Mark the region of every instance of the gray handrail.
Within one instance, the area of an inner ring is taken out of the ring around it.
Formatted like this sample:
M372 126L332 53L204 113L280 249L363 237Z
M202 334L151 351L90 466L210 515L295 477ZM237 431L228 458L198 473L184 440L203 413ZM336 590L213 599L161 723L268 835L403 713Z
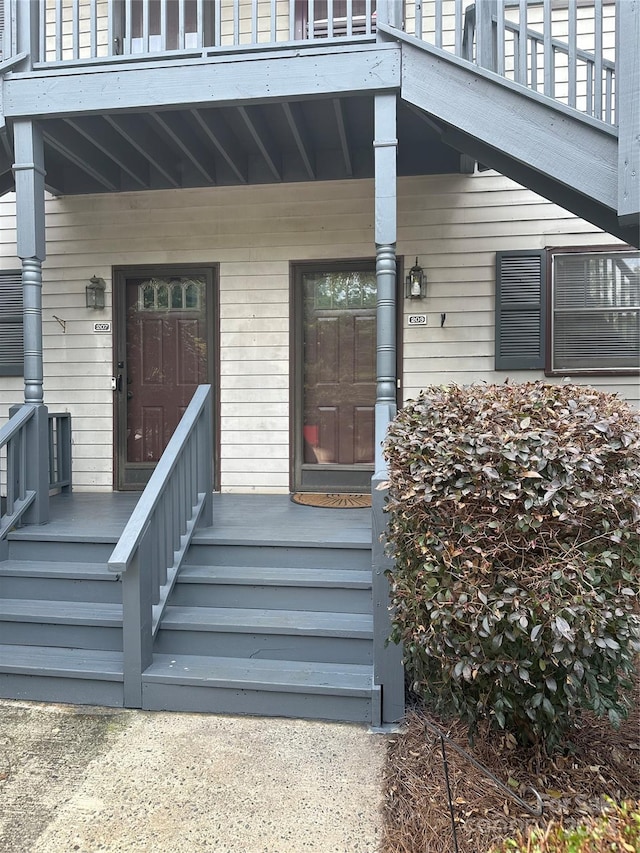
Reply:
M151 664L153 639L158 629L163 611L196 527L212 525L213 452L212 447L212 392L210 384L197 387L189 405L169 442L108 561L108 569L123 576L123 641L125 706L140 707L142 696L142 673Z
M35 490L27 489L27 426L34 414L34 408L29 405L23 405L11 416L9 420L0 430L0 453L6 448L6 490L5 507L0 510L0 541L4 538L10 529L18 524L23 514L33 502L36 496Z

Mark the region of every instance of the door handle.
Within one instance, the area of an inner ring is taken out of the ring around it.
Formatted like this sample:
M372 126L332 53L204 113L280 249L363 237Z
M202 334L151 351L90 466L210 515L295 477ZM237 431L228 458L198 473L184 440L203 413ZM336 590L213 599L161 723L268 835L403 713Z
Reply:
M116 380L116 391L119 393L123 392L122 391L122 384L123 378L122 374L118 374Z

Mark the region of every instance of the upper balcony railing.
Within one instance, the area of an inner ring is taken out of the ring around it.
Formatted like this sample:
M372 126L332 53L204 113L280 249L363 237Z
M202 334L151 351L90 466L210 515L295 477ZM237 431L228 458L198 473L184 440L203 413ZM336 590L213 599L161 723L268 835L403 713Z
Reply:
M41 0L37 5L29 0L0 0L4 13L3 59L25 53L25 39L32 69L55 69L60 63L90 65L127 61L187 57L208 57L220 53L279 48L289 45L327 45L348 41L374 41L378 23L390 25L426 43L495 72L508 79L608 123L615 123L616 13L624 0L415 0L177 0Z

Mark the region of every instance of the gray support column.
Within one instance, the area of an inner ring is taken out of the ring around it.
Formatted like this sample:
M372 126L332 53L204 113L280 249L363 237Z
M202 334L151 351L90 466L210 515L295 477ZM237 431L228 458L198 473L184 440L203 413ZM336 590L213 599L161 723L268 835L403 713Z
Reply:
M386 643L390 633L389 584L385 572L392 566L384 551L384 534L386 527L384 511L385 492L379 488L386 479L386 467L381 448L389 422L396 414L397 382L396 335L396 291L397 169L396 94L375 95L375 222L377 301L377 390L375 413L375 473L372 482L372 536L374 647L374 701L379 701L373 720L374 725L398 721L404 715L404 679L401 647Z
M28 458L28 474L29 488L35 489L37 498L24 516L25 523L45 523L48 519L49 468L48 463L48 423L47 410L43 403L42 277L42 262L45 258L44 163L42 132L34 122L21 120L14 124L16 205L17 253L22 262L24 359L24 401L35 408L35 416L30 423L30 432Z
M377 361L376 430L375 436L376 448L375 471L384 470L381 446L389 421L395 416L397 391L396 344L396 241L397 219L396 161L397 151L396 124L396 93L375 95L375 222L377 301Z

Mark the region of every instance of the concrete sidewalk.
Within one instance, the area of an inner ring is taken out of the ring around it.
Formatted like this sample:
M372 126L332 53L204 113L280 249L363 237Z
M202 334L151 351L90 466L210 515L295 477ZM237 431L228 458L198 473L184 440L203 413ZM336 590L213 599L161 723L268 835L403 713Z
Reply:
M92 853L103 851L134 853L192 853L373 853L377 850L380 828L381 773L386 749L385 738L354 725L292 720L113 710L0 700L0 852L5 853Z

